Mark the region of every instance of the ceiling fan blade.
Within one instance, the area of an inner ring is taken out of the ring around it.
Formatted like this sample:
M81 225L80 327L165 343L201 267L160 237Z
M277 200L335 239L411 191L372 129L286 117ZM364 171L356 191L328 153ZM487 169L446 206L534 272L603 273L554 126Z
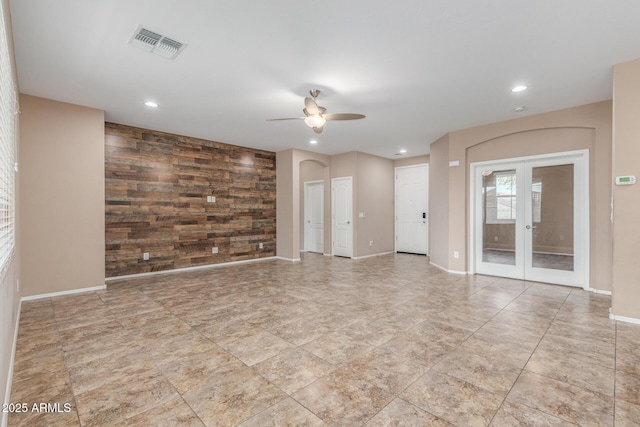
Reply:
M315 133L317 134L321 134L323 130L323 127L319 127L317 128L312 128Z
M293 120L303 120L306 118L304 117L298 117L294 118L282 118L270 119L266 119L266 121L276 121Z
M305 104L305 110L302 110L308 115L317 115L319 112L318 107L316 103L312 98L306 97L305 98L304 102Z
M365 118L366 116L361 114L351 113L336 113L332 114L323 114L323 116L327 121L332 120L355 120Z

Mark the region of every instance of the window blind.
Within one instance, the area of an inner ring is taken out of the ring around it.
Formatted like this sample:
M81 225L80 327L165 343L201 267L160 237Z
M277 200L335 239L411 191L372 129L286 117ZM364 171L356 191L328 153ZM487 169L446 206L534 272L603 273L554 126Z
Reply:
M5 11L0 2L0 272L3 272L11 260L14 253L15 241L15 187L16 163L16 115L18 111L16 88L11 61L7 32L5 24Z

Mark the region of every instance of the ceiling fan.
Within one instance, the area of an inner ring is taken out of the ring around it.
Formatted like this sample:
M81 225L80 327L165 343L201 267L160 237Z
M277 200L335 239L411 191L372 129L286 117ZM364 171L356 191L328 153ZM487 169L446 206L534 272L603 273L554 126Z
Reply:
M313 89L309 91L311 97L305 97L304 101L305 107L303 110L305 117L271 119L266 120L268 121L297 120L303 120L306 125L314 130L314 132L319 134L322 133L325 122L332 120L355 120L365 118L365 115L353 113L340 113L326 114L326 108L318 105L316 100L321 91L317 89Z

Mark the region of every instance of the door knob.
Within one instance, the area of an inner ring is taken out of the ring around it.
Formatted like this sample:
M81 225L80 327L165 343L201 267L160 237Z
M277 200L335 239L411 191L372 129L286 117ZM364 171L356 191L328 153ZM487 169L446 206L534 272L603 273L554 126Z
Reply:
M350 224L350 221L347 221L347 224Z
M538 227L536 226L526 225L526 229L528 230L531 229L535 229Z

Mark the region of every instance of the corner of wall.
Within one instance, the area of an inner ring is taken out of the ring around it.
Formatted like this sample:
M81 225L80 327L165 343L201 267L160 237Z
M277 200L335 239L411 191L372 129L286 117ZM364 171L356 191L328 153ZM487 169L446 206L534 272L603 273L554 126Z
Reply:
M449 203L450 199L449 188L449 133L431 143L429 166L429 209L430 213L429 230L430 241L429 244L431 262L446 270L449 270Z

